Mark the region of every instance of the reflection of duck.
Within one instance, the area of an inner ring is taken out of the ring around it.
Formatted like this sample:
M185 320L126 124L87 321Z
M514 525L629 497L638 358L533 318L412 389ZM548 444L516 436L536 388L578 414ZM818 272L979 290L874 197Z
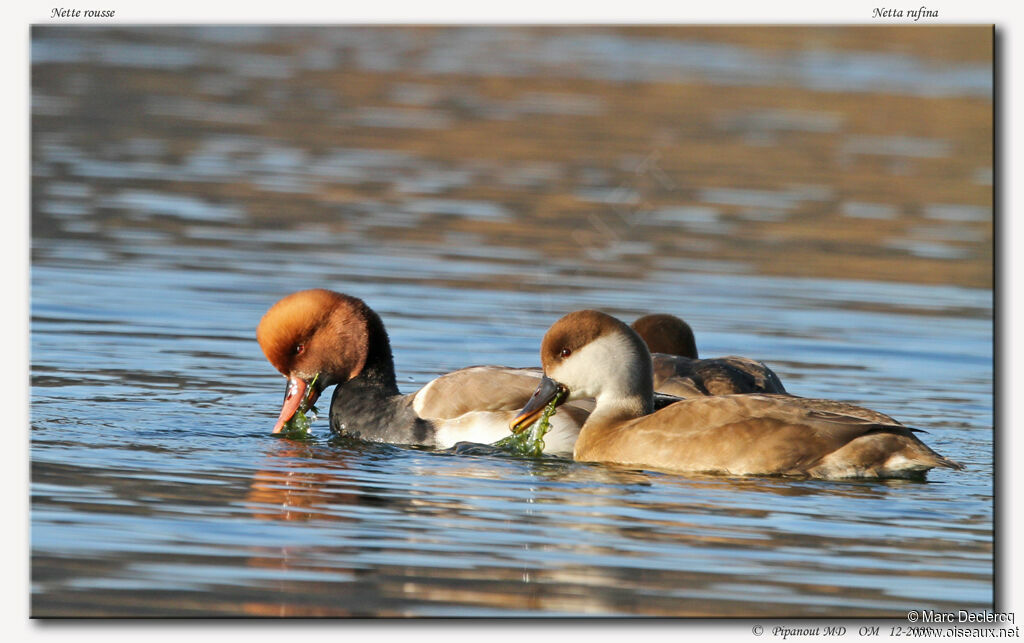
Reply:
M563 388L568 388L568 399L595 397L596 405L580 433L574 451L575 460L612 462L639 467L734 474L801 475L824 478L875 477L920 477L932 467L963 468L959 464L937 454L915 437L912 430L884 415L849 404L788 396L759 394L699 397L677 402L653 413L653 385L649 351L641 338L625 324L608 315L590 310L572 313L557 321L545 334L540 352L545 378L512 426L515 431L528 423Z
M331 431L372 441L446 448L462 441L490 443L507 436L509 422L537 385L540 375L536 370L483 366L465 368L437 378L412 395L399 394L388 336L378 315L357 298L321 289L296 292L277 302L263 317L257 329L258 342L270 363L288 378L284 404L273 432L278 433L297 411L305 395L312 405L324 389L336 384L330 407ZM571 404L566 412L555 415L544 441L547 453L570 453L587 411Z
M654 387L657 392L685 398L698 396L743 393L786 393L784 386L776 374L764 364L747 358L735 356L699 360L693 333L689 325L678 317L667 314L652 314L637 319L631 326L646 343L652 355L654 374Z
M330 484L337 478L330 469L345 469L348 459L344 450L322 448L312 444L298 441L283 441L272 457L281 464L258 471L253 475L245 501L254 517L261 520L304 521L328 518L326 508L332 503L342 505L359 502L359 496Z
M275 534L330 532L328 543L304 535L269 547L251 546L245 552L247 565L275 579L275 592L258 592L240 608L247 615L285 617L384 617L450 614L453 608L463 613L494 616L520 612L618 613L613 598L585 591L600 577L602 586L620 587L625 580L607 574L628 574L631 570L588 569L584 583L574 569L548 569L534 548L550 554L551 544L533 542L532 531L550 529L551 516L532 504L540 496L530 471L553 468L587 470L568 460L551 458L515 461L529 483L508 485L510 470L483 459L448 456L441 451L421 452L380 444L358 444L339 437L329 448L288 440L275 445L264 469L255 474L245 505L258 520L311 521L310 531L273 530ZM622 498L606 496L607 488L582 485L571 488L585 501L614 506ZM570 514L561 517L565 529L580 528L580 522ZM545 487L547 498L565 495L565 487ZM508 514L490 511L495 502L507 503ZM607 477L600 469L590 472L590 482ZM478 482L471 490L458 482L469 478ZM462 529L451 529L452 520L461 521ZM601 521L585 528L606 529ZM321 591L311 593L311 577ZM508 526L508 515L515 515L516 525Z
M826 526L817 534L791 528L786 519L805 520L809 507L828 507L843 499L882 500L903 481L825 483L780 478L667 475L612 466L585 466L561 459L517 460L496 468L493 460L403 449L383 444L361 444L341 438L328 445L274 440L261 471L255 474L246 504L255 517L281 523L255 529L281 538L268 547L254 542L240 549L255 577L272 581L274 591L253 592L238 610L241 615L286 617L370 617L466 615L505 616L526 613L556 615L737 616L789 614L790 605L719 596L721 586L745 582L744 566L713 565L737 551L805 552L815 548L857 549L859 542ZM880 606L858 600L870 594L818 575L804 580L765 580L778 592L806 595L828 591L845 616L892 615ZM895 563L907 549L889 548L878 555L882 561ZM775 495L807 497L807 501L779 507ZM701 599L679 601L680 587ZM574 564L585 555L604 564ZM881 573L870 565L857 570L868 575ZM291 529L286 521L306 521L310 524ZM568 565L552 565L551 560L568 557ZM923 544L915 556L936 545ZM471 489L459 481L475 480Z

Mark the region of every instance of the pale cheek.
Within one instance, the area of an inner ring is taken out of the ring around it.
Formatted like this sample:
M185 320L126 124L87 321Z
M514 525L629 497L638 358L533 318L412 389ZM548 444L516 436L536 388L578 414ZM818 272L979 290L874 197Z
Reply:
M566 381L565 376L565 370L562 364L559 363L549 368L544 369L546 376L553 380L570 388L570 394L573 387L572 383Z
M570 361L562 363L548 373L549 377L566 386L569 390L569 395L568 399L573 400L583 398L595 397L590 376L584 371L587 369L581 369L579 364Z

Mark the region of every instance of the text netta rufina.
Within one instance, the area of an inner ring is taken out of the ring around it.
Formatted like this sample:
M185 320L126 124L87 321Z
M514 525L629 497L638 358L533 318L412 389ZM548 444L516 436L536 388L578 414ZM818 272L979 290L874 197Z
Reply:
M567 399L594 398L597 403L581 430L574 451L574 459L684 472L701 472L737 475L797 475L821 478L919 478L935 466L961 470L961 465L940 455L921 442L911 429L882 414L847 403L769 394L744 394L690 398L652 412L653 377L649 351L642 338L622 322L596 310L572 312L555 323L544 336L540 355L545 378L512 425L514 431L528 424L561 389L568 389Z
M770 393L785 394L786 390L777 375L763 363L743 357L731 356L699 360L693 332L687 323L672 314L652 314L637 319L631 326L645 342L652 355L654 384L656 392L685 398L699 396L747 393Z
M508 424L529 398L542 375L535 369L518 369L490 366L469 367L438 377L413 394L401 395L398 389L389 339L380 317L359 298L316 288L295 293L280 299L263 317L257 329L257 340L270 363L288 378L284 403L273 432L278 433L297 411L308 390L311 405L327 387L336 386L330 405L330 427L336 433L379 442L445 448L462 441L491 443L509 435ZM546 453L569 454L588 411L577 405L552 418L551 428L544 441Z

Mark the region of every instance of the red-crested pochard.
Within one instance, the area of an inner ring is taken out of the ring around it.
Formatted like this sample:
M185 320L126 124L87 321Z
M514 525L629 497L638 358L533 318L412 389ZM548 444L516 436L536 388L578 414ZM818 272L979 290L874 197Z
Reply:
M961 470L963 466L934 452L916 437L913 430L883 414L845 403L770 394L745 394L690 398L653 412L653 375L649 351L643 340L629 326L604 313L590 310L573 312L557 321L544 336L540 358L545 376L531 399L511 425L515 432L528 425L559 391L569 391L565 399L594 398L597 404L581 430L574 449L574 459L684 472L702 472L735 475L797 475L821 478L919 478L935 466Z
M257 340L270 363L288 379L283 406L273 432L278 433L297 411L306 393L310 406L328 386L336 386L330 405L330 424L332 432L378 442L446 448L461 442L491 443L509 435L509 422L529 399L542 374L537 370L484 366L469 367L436 378L416 392L405 396L399 393L389 340L380 317L360 299L323 289L296 292L278 301L263 317L257 329ZM544 439L546 453L569 455L588 410L576 405L551 417L551 428Z
M672 314L650 314L637 319L631 326L645 342L652 355L654 384L655 391L684 398L699 396L747 393L786 393L784 386L776 374L763 363L747 358L735 356L705 359L699 359L693 332L687 323Z

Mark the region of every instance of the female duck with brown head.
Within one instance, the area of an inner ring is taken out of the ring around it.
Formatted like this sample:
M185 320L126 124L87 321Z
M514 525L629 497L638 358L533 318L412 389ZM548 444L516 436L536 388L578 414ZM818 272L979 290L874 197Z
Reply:
M656 392L686 398L698 396L744 393L786 393L784 386L776 374L763 363L743 357L734 356L706 359L699 359L693 333L689 325L678 317L667 314L652 314L637 319L631 326L647 345L652 355L654 374L654 387Z
M267 311L257 329L257 340L270 363L288 378L284 403L273 432L278 433L296 412L305 396L311 405L327 387L335 386L330 409L331 431L373 441L444 448L462 441L490 443L508 436L508 422L529 398L541 376L537 371L488 366L469 367L437 378L412 395L401 395L397 386L390 343L381 318L360 299L327 290L317 289L298 292L283 298ZM576 405L560 418L553 418L551 428L545 439L545 452L569 454L587 412Z
M611 462L634 467L738 475L797 475L824 478L918 478L933 467L963 468L924 445L910 429L882 414L846 403L767 394L756 394L698 397L677 402L652 413L653 378L649 351L641 338L624 323L603 313L589 310L571 313L552 325L542 341L541 358L545 377L532 398L512 424L514 432L529 423L561 389L568 389L568 400L593 396L597 404L581 430L573 452L575 460Z

